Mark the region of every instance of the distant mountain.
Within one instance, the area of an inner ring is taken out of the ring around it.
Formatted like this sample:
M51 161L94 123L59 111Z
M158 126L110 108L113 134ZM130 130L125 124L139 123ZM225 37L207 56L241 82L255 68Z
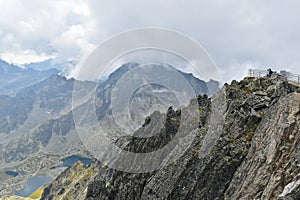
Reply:
M206 81L207 88L208 86L209 95L212 96L220 90L220 83L217 81L210 79L207 83Z
M33 69L23 69L14 65L12 65L0 59L0 94L3 95L15 96L16 93L21 89L30 86L43 80L52 75L57 74L60 72L56 69L48 69L44 71L37 71Z
M76 82L78 92L83 92L95 87L96 83L87 81L77 81L74 79L66 79L65 77L57 75L52 75L44 80L31 86L22 89L13 97L5 95L0 95L0 188L0 199L3 194L11 193L16 187L6 187L6 182L1 181L3 179L11 180L13 184L19 187L27 177L37 172L54 178L62 169L57 169L49 170L49 168L60 164L60 160L64 155L81 154L87 155L85 150L84 150L76 131L72 114L72 102L73 86ZM8 169L15 171L22 175L15 178L1 175Z
M13 97L5 95L0 95L0 136L4 137L5 136L11 140L13 135L18 135L33 128L41 123L43 123L51 119L60 117L64 113L70 111L72 107L72 97L73 87L75 80L71 79L67 80L65 77L57 75L52 75L44 80L31 86L22 89ZM82 86L82 90L84 90L95 85L95 83L86 81L84 82L77 82L77 85ZM2 139L1 143L7 140Z
M63 137L67 136L69 132L76 132L75 127L69 125L74 121L72 113L70 114L72 106L72 97L73 87L76 81L76 86L81 92L89 89L95 87L95 83L86 81L84 82L73 79L68 80L64 77L57 75L53 75L48 78L38 83L26 88L21 89L14 98L5 96L0 96L4 106L0 107L0 133L6 133L2 137L7 136L1 141L7 141L12 138L11 132L15 135L19 135L25 131L34 133L35 137L34 141L49 149L54 149L47 144L53 136L52 132L56 129L53 126L58 123L63 130ZM142 87L135 92L130 100L131 104L137 104L132 110L132 113L138 120L142 120L156 110L156 107L151 108L151 101L156 101L157 105L163 105L163 112L170 106L178 107L181 105L177 102L174 102L174 94L167 91L161 85L151 84L146 87ZM86 101L90 103L95 102L97 116L99 120L111 118L112 113L111 104L112 92L119 79L127 72L131 69L139 66L135 63L128 63L123 65L110 75L106 81L98 85L96 92L96 99L92 96L86 96ZM189 74L184 73L179 71L195 89L196 94L208 94L208 89L204 81L198 79ZM27 137L25 133L25 136L18 139L20 144L25 142L21 140ZM44 128L39 128L32 131L29 130L39 126ZM86 104L79 106L84 110ZM139 101L140 98L146 99L146 101ZM16 161L21 157L15 156ZM25 153L19 150L16 153L20 152ZM63 120L67 117L68 120Z
M28 115L28 113L32 110L32 106L33 106L29 99L27 102L26 98L24 102L22 99L16 99L16 98L5 95L0 95L0 134L5 133L7 133L19 127L19 125L27 119Z
M39 71L43 71L51 69L56 69L62 73L63 74L67 73L68 71L76 65L76 61L72 61L60 62L55 61L53 58L51 58L44 61L31 63L26 64L23 66L27 69L31 69L29 68Z
M90 104L95 104L96 114L99 120L111 119L112 115L112 93L118 82L127 72L139 66L137 63L128 63L123 65L110 75L106 81L100 81L97 87L95 82L81 81L70 79L57 75L52 75L37 83L19 90L14 97L0 96L0 99L6 107L0 107L0 139L3 150L0 153L0 165L4 170L8 166L10 166L9 170L18 169L18 166L25 165L29 165L28 162L39 161L41 168L34 166L21 173L29 175L35 172L39 171L43 174L54 178L60 171L56 169L50 169L55 163L59 163L59 159L65 156L74 154L87 155L87 151L82 144L75 127L74 118L72 109L72 95L74 84L77 89L76 93L82 94L83 100L81 99L77 102L73 102L77 107L76 109L82 117L87 122L83 128L89 129L89 119L85 117L85 113L90 111L87 109ZM174 95L161 85L157 84L149 84L148 86L138 88L130 100L135 106L132 113L137 119L142 119L157 108L150 109L152 100L160 104L159 100L163 101L167 107L174 104L176 107L181 106L174 99ZM193 88L195 95L202 94L210 95L205 82L196 78L192 74L188 74L178 71L187 82ZM96 88L96 95L86 94L86 92L91 90ZM139 101L142 96L148 96L147 101ZM14 183L18 185L22 179L18 179ZM7 188L1 193L10 192L9 188ZM181 93L180 87L174 93ZM169 74L159 74L168 78ZM171 80L175 77L169 77L172 82L177 80ZM118 97L123 97L120 93ZM5 186L0 184L0 188ZM161 67L157 65L153 67ZM150 105L149 109L146 105Z
M116 85L119 79L125 74L131 70L138 67L140 65L137 63L126 63L109 75L109 77L104 83L99 85L96 93L98 98L100 102L104 102L100 105L97 105L97 115L100 120L105 116L109 115L111 112L111 106L110 108L111 101L111 97L113 89ZM210 82L206 83L206 82L195 77L190 73L185 73L172 67L171 65L166 67L178 72L178 75L184 77L187 81L186 83L193 89L195 96L199 95L204 94L211 96L219 90L219 82L211 80ZM171 80L166 81L167 83L171 83L176 86L176 82L181 82L175 79L175 77L171 77L167 72L167 70L161 70L158 76L164 77ZM177 91L171 91L166 95L170 95L170 92L176 92L181 93L183 88L179 87L182 85L185 86L184 84L180 83L174 89ZM160 68L166 68L162 65L154 64L153 67ZM134 74L132 78L139 77L138 74ZM154 92L156 88L152 88ZM154 68L153 73L156 73ZM158 87L157 83L155 87ZM172 102L173 100L168 101ZM131 81L134 82L134 80ZM174 98L174 96L171 97Z

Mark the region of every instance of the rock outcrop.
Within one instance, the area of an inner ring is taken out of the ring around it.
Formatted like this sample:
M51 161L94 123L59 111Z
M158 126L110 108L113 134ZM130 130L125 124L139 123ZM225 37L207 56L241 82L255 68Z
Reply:
M155 113L145 120L145 124L131 137L119 138L116 143L125 150L140 153L155 151L174 140L176 134L180 134L179 140L189 134L193 136L193 139L182 156L175 161L156 170L142 173L133 173L121 171L96 163L91 168L98 174L87 180L81 176L85 174L86 169L79 169L76 173L87 186L85 191L79 195L73 195L74 199L103 199L223 199L299 199L300 159L299 151L300 147L300 91L299 87L279 78L246 78L240 82L234 81L229 85L227 84L210 99L205 95L192 100L189 106L183 107L176 111L171 108L165 114ZM63 174L45 189L42 199L64 199L55 183L60 182L59 187L69 191L73 191L74 184L66 181L69 177ZM144 138L136 137L150 133L152 137ZM167 156L162 163L166 163L172 156ZM64 174L71 173L74 167L68 170ZM124 164L125 160L120 159L119 162ZM132 167L128 162L128 170ZM171 153L176 154L176 148Z
M44 190L43 194L42 199L46 197L48 198L46 199L84 199L86 195L86 189L88 185L90 179L94 178L97 173L99 170L99 166L100 166L98 162L95 162L88 167L84 166L80 161L73 166L69 168L60 174L58 178L54 181L47 187Z

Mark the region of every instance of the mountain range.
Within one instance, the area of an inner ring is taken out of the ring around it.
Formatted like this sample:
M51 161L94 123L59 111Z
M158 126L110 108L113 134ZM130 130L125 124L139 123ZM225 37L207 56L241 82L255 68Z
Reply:
M126 63L116 70L104 81L98 83L65 78L57 74L51 75L40 81L15 90L15 96L1 95L0 125L1 133L0 195L9 195L13 193L20 196L44 199L151 199L268 199L290 200L300 199L300 159L299 155L300 143L300 88L298 84L289 81L282 76L273 78L261 77L247 77L240 81L233 81L219 89L218 82L212 80L206 83L190 74L174 70L187 81L196 95L183 104L176 100L176 95L186 92L181 85L170 92L163 84L153 83L137 69L141 66L136 63ZM123 151L113 156L113 149L108 148L101 152L103 160L96 159L77 130L84 130L86 134L100 132L94 126L95 122L99 122L103 130L109 135L112 142ZM155 78L166 77L165 83L179 83L175 75L159 71ZM135 124L130 135L124 133L123 129L132 126L123 122L124 116ZM92 106L95 110L96 121L88 116ZM141 87L131 89L131 84L144 82L150 84L137 84ZM164 66L154 64L148 69L159 69ZM3 199L21 199L14 195ZM121 82L125 76L130 77L128 82ZM43 183L32 186L35 179ZM169 150L154 154L165 147ZM126 91L120 90L120 84L125 87ZM130 152L132 156L128 157L126 152ZM130 112L121 113L129 108ZM132 92L128 98L126 92ZM74 160L66 165L67 160ZM82 98L74 99L74 95ZM120 123L125 127L117 127ZM117 104L118 111L114 110Z
M8 63L0 59L0 94L3 95L15 96L15 95L19 90L23 88L28 87L43 80L52 75L57 74L60 72L56 69L50 69L43 71L38 71L31 68L25 69Z
M63 168L55 168L61 164L61 159L71 155L78 155L86 157L92 157L80 140L74 122L73 114L74 104L79 109L84 109L85 105L95 101L98 120L110 118L112 114L111 97L113 89L120 78L130 70L139 66L137 63L128 63L123 65L109 76L107 80L99 83L88 81L79 81L72 78L68 79L60 75L57 69L51 69L44 71L39 71L35 69L23 69L1 61L0 66L1 75L5 78L3 80L4 86L0 98L1 107L0 108L0 159L0 180L7 180L11 183L9 188L6 181L0 181L0 196L10 194L15 190L20 190L25 183L30 177L38 175L54 178L65 169ZM178 71L192 86L196 94L206 94L211 96L210 91L214 92L218 90L218 83L215 81L205 82L188 74ZM152 92L158 90L157 86L150 85L146 90L139 90L138 95L144 94L150 95L150 100L156 94ZM86 98L77 102L72 99L74 88L76 84L76 93L82 94ZM5 174L8 170L19 174L16 178ZM86 91L96 90L96 99L90 94L86 94ZM161 98L170 99L169 93L167 93ZM144 115L138 117L141 119Z

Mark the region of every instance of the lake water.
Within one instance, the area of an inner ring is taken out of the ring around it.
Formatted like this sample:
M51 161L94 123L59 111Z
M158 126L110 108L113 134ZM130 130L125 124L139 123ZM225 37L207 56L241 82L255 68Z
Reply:
M47 183L53 182L51 181L54 180L50 177L44 176L35 176L26 180L25 186L20 190L15 192L15 195L23 197L27 197L39 188ZM76 163L76 162L81 161L84 165L88 165L92 163L92 159L88 158L86 158L76 155L72 155L62 159L62 164L58 166L54 167L54 168L61 167L69 167Z
M73 155L66 157L62 159L63 163L62 164L52 168L65 167L69 167L75 164L76 162L80 161L86 166L92 163L92 159L83 157L76 155Z
M30 195L39 188L44 185L51 182L53 179L51 177L43 176L34 176L32 177L27 179L24 188L20 190L14 192L15 195L23 197L28 197Z
M10 171L6 171L5 174L11 176L15 177L19 175L19 173L18 172Z
M87 158L86 158L76 155L71 155L73 156L69 156L65 158L61 161L63 161L63 164L61 164L65 167L69 167L76 163L76 162L81 161L84 165L88 165L91 164L92 160L93 159Z

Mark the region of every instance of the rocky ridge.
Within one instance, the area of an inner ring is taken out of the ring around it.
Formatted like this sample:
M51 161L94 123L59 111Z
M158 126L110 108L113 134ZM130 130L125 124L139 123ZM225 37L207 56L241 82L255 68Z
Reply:
M88 184L85 190L78 197L78 193L68 193L71 199L127 199L290 199L300 199L300 156L299 151L300 145L299 141L300 135L300 87L280 78L255 78L249 77L239 82L233 81L230 85L225 84L223 88L210 99L205 95L192 100L188 107L175 111L171 107L166 114L155 113L146 120L144 125L131 137L121 138L117 141L118 145L129 151L138 152L149 152L154 151L171 141L177 133L183 137L190 133L195 136L184 155L171 164L154 171L143 173L131 173L112 169L97 162L90 168L95 170L97 174L88 180L76 178L76 182ZM66 181L72 182L73 178L68 177L64 172L54 182L47 187L41 199L62 199L58 188L70 191L73 187L68 185ZM185 115L188 126L181 128L182 124L181 117L183 111L188 111L189 115ZM154 136L146 138L136 138L137 135L150 133ZM78 169L78 174L84 173L85 169ZM121 164L127 161L119 159ZM132 166L128 162L128 170ZM199 111L199 115L192 114ZM171 157L166 157L165 162Z

